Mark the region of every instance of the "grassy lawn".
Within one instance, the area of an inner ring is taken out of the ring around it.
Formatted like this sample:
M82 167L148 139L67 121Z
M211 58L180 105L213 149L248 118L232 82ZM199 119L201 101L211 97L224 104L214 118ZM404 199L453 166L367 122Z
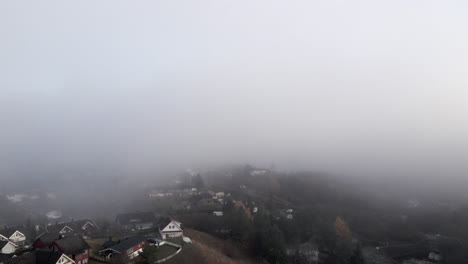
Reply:
M156 253L157 259L161 259L169 256L176 252L178 249L174 247L165 245L162 245L162 246L158 248Z
M182 246L183 245L183 241L181 237L177 237L179 238L165 239L169 242L174 243Z
M96 260L89 259L88 262L90 264L103 264L103 263L95 261Z

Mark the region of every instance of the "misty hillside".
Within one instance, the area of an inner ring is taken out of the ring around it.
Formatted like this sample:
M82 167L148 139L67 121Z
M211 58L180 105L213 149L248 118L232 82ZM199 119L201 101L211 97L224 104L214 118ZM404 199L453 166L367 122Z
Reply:
M0 264L157 264L161 263L302 264L468 264L468 48L468 1L450 0L339 1L279 0L234 1L230 0L138 0L82 0L0 1Z

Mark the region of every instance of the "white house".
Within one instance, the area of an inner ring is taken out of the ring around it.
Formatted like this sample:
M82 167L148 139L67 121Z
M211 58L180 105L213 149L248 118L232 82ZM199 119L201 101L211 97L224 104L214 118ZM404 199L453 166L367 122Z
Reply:
M18 229L14 228L10 228L8 229L0 230L0 241L9 241L20 247L22 247L24 246L26 242L26 238L25 231L19 231Z
M261 170L254 170L250 172L250 175L253 176L257 176L264 175L268 173L268 171L263 169L259 169Z
M428 258L431 260L437 261L441 261L443 259L441 254L438 252L430 252Z
M77 233L82 235L85 236L98 230L97 226L92 220L88 219L83 219L79 220L73 220L69 222L59 223L61 224L49 225L45 228L49 232L57 232L57 233L65 235L66 234Z
M172 238L181 237L183 236L183 232L182 225L180 222L173 220L169 218L161 218L158 224L160 234L162 239L168 239Z
M223 211L213 211L213 215L216 216L223 216Z
M0 241L0 253L5 254L11 254L15 252L18 247L18 246L10 241Z
M218 198L223 197L224 197L225 193L223 192L219 192L214 195Z

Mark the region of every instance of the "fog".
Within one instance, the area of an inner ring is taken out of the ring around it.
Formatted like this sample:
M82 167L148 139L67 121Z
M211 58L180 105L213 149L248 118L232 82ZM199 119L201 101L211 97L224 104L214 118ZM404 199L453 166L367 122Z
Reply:
M319 170L339 175L409 181L423 179L438 180L449 185L466 179L468 150L468 78L468 30L467 3L460 1L194 1L48 1L1 1L0 6L0 178L4 187L14 179L55 181L65 179L78 182L83 175L93 173L100 178L149 176L158 177L172 169L203 168L228 164L251 164L283 170Z

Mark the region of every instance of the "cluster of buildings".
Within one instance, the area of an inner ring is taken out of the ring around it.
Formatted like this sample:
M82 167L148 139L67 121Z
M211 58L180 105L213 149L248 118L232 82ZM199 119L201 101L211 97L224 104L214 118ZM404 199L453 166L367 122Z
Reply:
M91 219L85 219L46 226L35 230L40 235L33 237L23 226L0 230L0 264L88 264L92 254L98 259L105 261L115 258L133 259L143 251L143 247L150 241L157 245L166 239L183 237L182 224L168 217L157 217L150 212L120 214L116 218L116 224L126 231L129 236L115 240L111 238L100 246L100 249L92 251L88 243L93 236L100 233L99 227ZM157 231L145 236L132 235L132 231L151 229Z
M98 230L97 226L92 220L86 219L74 221L53 225L45 226L42 228L36 227L33 229L41 234L35 237L32 234L32 230L22 226L14 227L0 231L4 246L1 251L0 259L0 263L9 264L73 264L84 264L88 263L90 252L90 248L84 237ZM5 238L9 239L6 242Z
M148 229L156 227L157 231L156 236L161 239L167 239L181 237L183 236L182 224L175 220L168 217L157 217L154 213L150 212L137 212L131 213L119 214L116 218L116 223L120 226L127 230L131 230L132 231Z
M164 190L152 190L148 193L148 197L151 198L155 198L170 197L174 196L175 197L188 197L194 195L199 194L198 189L196 188L186 188L184 189Z

